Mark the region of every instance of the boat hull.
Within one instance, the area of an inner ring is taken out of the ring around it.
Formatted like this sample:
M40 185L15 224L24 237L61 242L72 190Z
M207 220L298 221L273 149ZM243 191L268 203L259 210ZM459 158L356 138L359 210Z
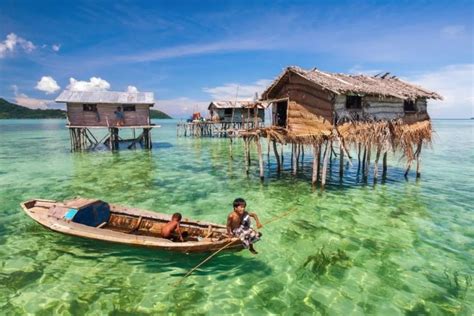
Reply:
M53 231L67 235L72 236L115 243L183 253L210 252L216 251L222 248L232 250L243 250L243 245L238 238L225 238L226 226L216 224L185 219L181 221L182 230L191 232L198 237L184 242L176 242L160 237L158 231L160 226L170 220L170 215L116 205L110 205L111 215L110 223L101 227L93 227L73 222L54 215L58 209L69 208L76 200L62 202L36 199L21 203L22 208L28 216L43 226ZM209 234L209 237L199 237L201 235Z

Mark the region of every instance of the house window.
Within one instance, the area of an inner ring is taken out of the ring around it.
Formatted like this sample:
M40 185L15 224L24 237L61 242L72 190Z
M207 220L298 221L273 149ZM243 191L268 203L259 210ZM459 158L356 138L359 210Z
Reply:
M417 110L414 100L404 100L404 112L416 112Z
M97 104L83 104L83 111L86 112L97 112Z
M232 114L232 108L227 108L225 109L224 110L224 115L226 115L231 116Z
M123 106L123 111L126 112L136 111L135 105L123 105L122 108Z
M361 109L362 107L362 98L359 96L346 96L346 109Z
M249 114L250 116L254 116L255 112L253 108L249 110Z

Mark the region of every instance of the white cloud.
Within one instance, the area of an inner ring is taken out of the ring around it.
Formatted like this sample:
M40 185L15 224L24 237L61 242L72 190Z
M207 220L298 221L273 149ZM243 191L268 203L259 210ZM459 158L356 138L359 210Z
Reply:
M74 78L70 78L70 83L67 87L67 89L75 91L104 91L110 89L110 85L107 81L102 79L99 77L91 77L89 81L81 81L77 80Z
M242 39L234 39L209 43L182 45L172 47L148 50L149 51L140 52L129 55L116 56L115 60L122 62L144 62L161 60L171 58L205 54L232 51L245 51L252 50L269 49L269 45L267 45L265 40L261 38L256 38L254 39L248 38Z
M206 116L207 112L207 108L210 102L208 101L204 101L196 100L184 97L179 97L181 98L169 99L157 100L154 107L156 109L158 109L173 117L184 118L189 116L195 112L201 112L202 115Z
M53 44L51 47L53 51L58 52L60 50L61 46L61 44Z
M130 93L137 93L139 92L137 88L134 86L129 85L127 88L127 92Z
M6 36L6 39L2 42L0 42L0 58L4 58L9 53L13 53L18 46L28 53L32 52L36 47L32 42L18 36L14 33L11 33Z
M450 39L454 39L459 37L463 35L465 32L465 27L462 25L450 25L443 27L440 31L441 36L444 38Z
M234 83L230 83L215 87L209 88L204 88L203 91L207 93L211 96L213 100L253 100L257 92L259 96L269 85L273 81L265 79L261 79L252 84L246 85L242 85Z
M10 85L11 89L12 89L15 96L15 103L28 108L35 109L47 109L49 105L54 106L54 100L42 99L31 98L26 95L27 94L21 93L20 94L19 89L17 85Z
M474 64L461 64L459 65L450 65L434 71L407 78L408 81L421 85L423 87L437 92L443 96L445 100L439 101L429 101L428 111L433 118L466 118L474 116Z
M34 87L38 90L45 92L46 94L50 94L54 93L60 89L60 87L54 79L50 76L43 76L40 81L38 81L37 85Z

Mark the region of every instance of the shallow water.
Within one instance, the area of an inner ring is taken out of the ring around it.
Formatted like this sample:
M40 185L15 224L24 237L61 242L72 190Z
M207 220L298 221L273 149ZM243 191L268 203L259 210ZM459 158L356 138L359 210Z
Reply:
M169 313L174 314L238 314L251 315L274 314L296 315L311 314L347 315L380 314L386 315L455 314L471 315L474 311L474 297L472 285L474 246L473 212L474 172L474 121L433 121L436 132L433 150L423 151L422 178L417 182L412 173L407 182L403 177L403 163L391 156L387 183L365 185L358 182L357 165L349 167L342 183L338 177L338 161L334 160L329 184L325 192L312 189L310 184L311 162L308 152L303 170L297 177L290 176L289 155L285 159L285 171L279 177L275 172L273 157L268 168L266 155L266 180L260 183L254 156L249 177L244 172L242 145L233 146L233 160L229 155L229 142L224 139L204 139L176 138L175 121L157 121L163 128L153 130L153 151L125 150L118 152L71 153L65 122L60 120L0 120L0 314L127 314ZM171 286L186 272L207 256L202 254L186 255L123 246L74 238L47 231L23 214L18 203L31 198L66 199L76 196L95 197L114 203L171 213L178 211L192 218L223 223L235 197L243 197L264 222L294 207L295 212L263 228L263 240L255 246L261 253L255 257L246 251L219 255L193 274L179 287Z

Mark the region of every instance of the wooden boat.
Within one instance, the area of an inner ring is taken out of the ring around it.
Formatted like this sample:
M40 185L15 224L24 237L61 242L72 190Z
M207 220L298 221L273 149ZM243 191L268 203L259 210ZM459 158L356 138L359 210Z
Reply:
M241 250L243 246L239 238L229 239L226 235L226 227L222 225L191 220L183 218L180 225L183 232L187 236L184 242L174 242L161 236L161 227L171 219L171 215L115 205L94 199L77 198L72 200L61 202L49 200L34 199L21 203L23 210L34 220L44 226L56 232L74 236L123 244L187 253L216 251L231 242L225 249Z

